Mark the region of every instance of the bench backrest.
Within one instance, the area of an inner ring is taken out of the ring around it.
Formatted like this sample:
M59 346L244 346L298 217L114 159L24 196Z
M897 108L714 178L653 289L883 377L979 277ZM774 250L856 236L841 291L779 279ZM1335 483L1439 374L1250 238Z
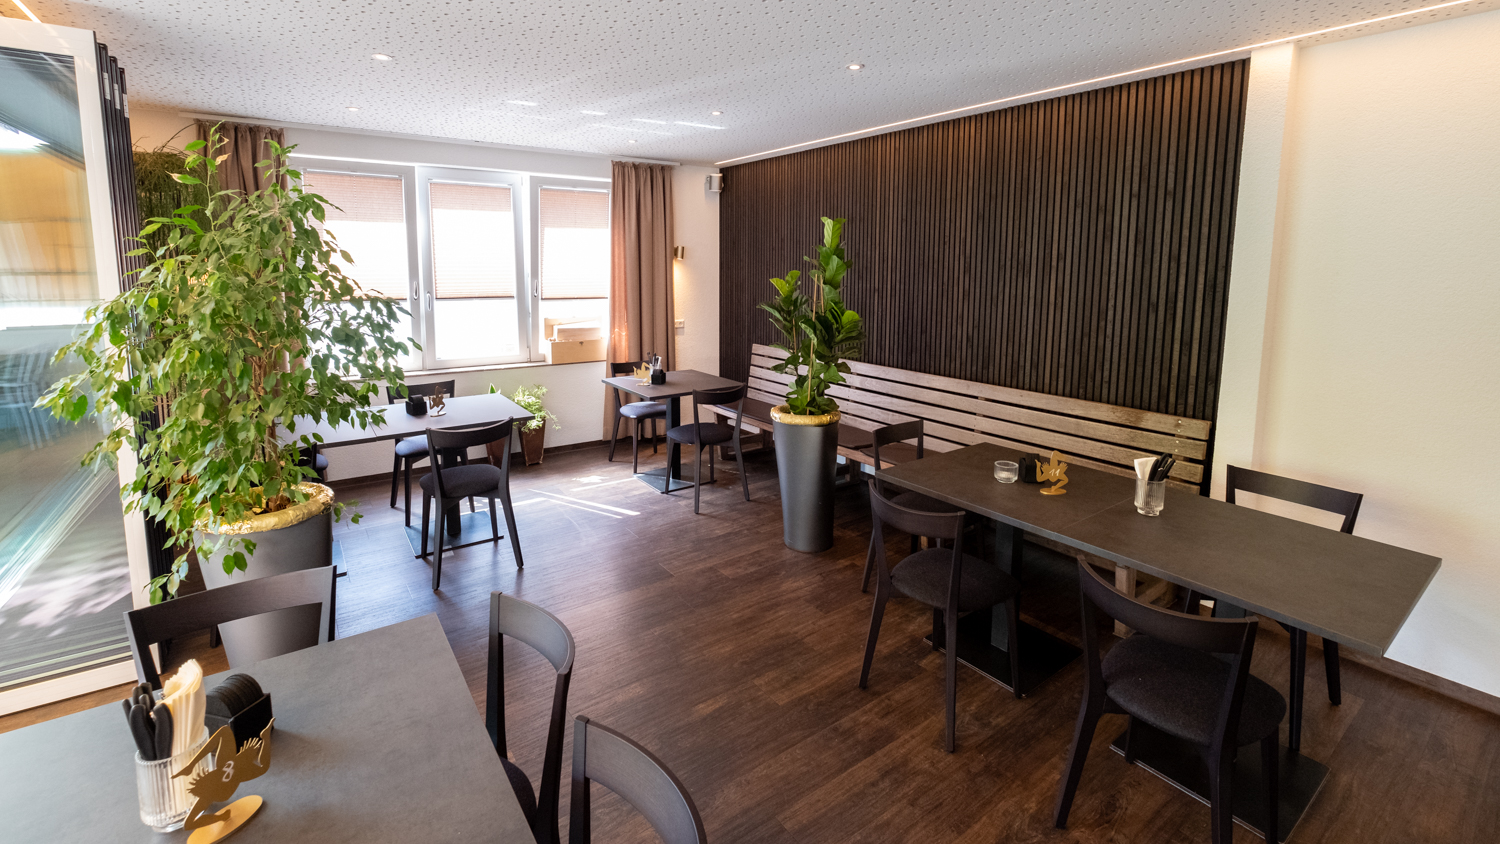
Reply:
M1133 459L1167 452L1179 457L1170 478L1177 485L1196 489L1202 484L1211 422L851 361L847 384L835 386L828 392L839 404L844 424L866 429L921 418L924 422L927 449L942 452L985 441L1032 452L1060 451L1069 462L1133 477ZM776 404L783 404L785 387L792 377L770 371L786 354L768 345L753 344L748 397Z

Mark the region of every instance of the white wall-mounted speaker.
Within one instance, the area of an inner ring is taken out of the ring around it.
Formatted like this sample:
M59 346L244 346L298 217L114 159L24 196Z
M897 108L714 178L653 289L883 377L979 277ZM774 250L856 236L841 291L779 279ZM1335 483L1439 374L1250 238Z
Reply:
M723 175L718 173L711 174L706 177L706 186L708 191L714 193L721 193L723 189Z

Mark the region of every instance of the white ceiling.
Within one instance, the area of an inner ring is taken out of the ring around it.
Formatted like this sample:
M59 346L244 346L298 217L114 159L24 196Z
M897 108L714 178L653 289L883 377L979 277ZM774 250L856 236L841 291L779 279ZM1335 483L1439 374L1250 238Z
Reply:
M710 163L996 99L1431 5L1442 0L1120 0L872 0L717 0L214 0L26 0L43 22L93 29L128 71L132 106L243 116L278 121L616 155ZM1493 2L1478 0L1391 25L1492 8ZM395 57L384 64L370 58L376 51ZM0 0L8 16L20 16L8 0Z

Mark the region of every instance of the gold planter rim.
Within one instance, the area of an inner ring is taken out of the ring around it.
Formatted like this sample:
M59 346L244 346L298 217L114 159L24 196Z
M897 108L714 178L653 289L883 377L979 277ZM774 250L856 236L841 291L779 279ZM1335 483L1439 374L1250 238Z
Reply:
M837 423L841 418L841 413L837 410L827 414L815 415L805 415L793 414L788 405L783 404L772 408L771 416L774 421L789 425L799 426L820 427Z
M216 529L211 528L206 521L201 521L195 526L199 531L221 535L242 535L266 532L293 526L325 513L332 507L334 494L330 487L315 482L301 482L298 488L310 496L308 500L279 511L256 513L234 523L222 524Z

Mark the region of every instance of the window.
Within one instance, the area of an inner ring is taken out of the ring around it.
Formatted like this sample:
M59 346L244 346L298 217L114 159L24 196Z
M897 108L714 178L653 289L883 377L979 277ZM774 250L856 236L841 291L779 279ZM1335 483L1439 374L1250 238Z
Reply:
M406 301L413 318L400 328L423 346L406 365L427 370L544 360L550 326L562 323L597 323L600 337L607 336L610 263L609 192L607 180L566 179L508 172L314 159L293 154L307 188L322 195L341 210L330 209L325 225L355 261L344 270L369 292Z

